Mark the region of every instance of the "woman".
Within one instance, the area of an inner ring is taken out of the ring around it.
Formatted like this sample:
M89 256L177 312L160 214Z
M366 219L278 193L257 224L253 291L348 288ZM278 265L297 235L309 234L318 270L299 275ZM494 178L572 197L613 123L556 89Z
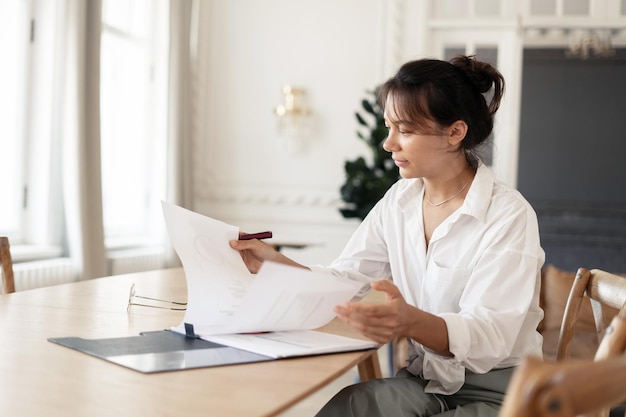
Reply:
M536 328L543 315L539 305L540 272L545 256L540 246L536 213L518 192L495 180L493 174L476 155L476 148L486 140L492 131L494 118L504 91L504 79L495 68L472 57L459 56L449 62L427 59L408 62L380 88L379 97L390 133L383 146L391 155L402 177L375 206L356 231L339 257L328 267L311 267L371 283L372 288L386 293L386 303L372 305L350 302L335 308L337 316L373 340L383 344L401 336L409 339L409 361L395 377L365 382L345 388L326 404L317 416L497 416L513 368L525 355L541 356L542 339ZM264 260L299 265L259 241L235 241L230 244L239 251L251 271L256 272Z

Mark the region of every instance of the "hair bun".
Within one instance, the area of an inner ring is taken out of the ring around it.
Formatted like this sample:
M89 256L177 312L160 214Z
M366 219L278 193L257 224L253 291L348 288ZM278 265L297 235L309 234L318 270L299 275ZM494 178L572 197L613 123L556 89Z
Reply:
M489 110L491 114L495 113L499 106L501 98L504 92L504 79L498 70L489 63L478 61L474 55L469 56L458 56L453 58L449 62L463 73L464 73L469 81L480 93L484 94L489 92L493 87L494 93L491 101L489 104Z

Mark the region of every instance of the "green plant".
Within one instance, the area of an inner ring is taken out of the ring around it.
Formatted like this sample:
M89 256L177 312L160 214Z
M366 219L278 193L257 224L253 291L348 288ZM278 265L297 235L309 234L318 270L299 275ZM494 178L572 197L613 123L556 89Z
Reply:
M372 208L380 199L393 183L397 181L399 177L398 169L391 158L390 154L383 149L382 145L388 134L388 130L385 125L382 109L377 101L378 86L372 91L367 91L367 97L362 100L362 112L357 111L355 115L359 125L357 132L358 137L366 143L372 152L372 156L369 163L361 156L351 161L346 161L344 167L346 175L346 182L340 187L341 198L345 203L344 207L339 209L344 218L358 218L363 220Z

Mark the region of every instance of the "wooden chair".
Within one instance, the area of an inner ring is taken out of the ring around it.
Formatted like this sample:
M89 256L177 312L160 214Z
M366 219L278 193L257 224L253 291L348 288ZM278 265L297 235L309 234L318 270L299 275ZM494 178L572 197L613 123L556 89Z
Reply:
M9 241L7 237L0 237L0 259L2 270L2 293L6 294L15 292L15 289L13 272Z
M594 357L595 362L624 353L623 345L626 341L626 337L621 339L613 337L608 338L604 335L613 330L612 320L617 314L626 315L623 308L626 302L626 277L609 273L604 270L579 268L573 282L564 312L557 348L557 362L569 359L570 351L574 337L574 328L581 309L581 305L586 298L590 301L594 318L599 346ZM605 417L609 416L611 409L605 408L592 415L594 416ZM609 343L612 339L617 344L614 346ZM626 401L626 396L622 399Z
M590 270L579 267L572 285L565 309L559 335L556 358L557 362L569 358L574 332L574 328L583 302L587 297L591 303L598 338L599 342L605 333L607 326L612 319L620 310L626 301L626 278L597 269ZM601 359L603 354L598 350L595 359Z
M626 400L626 333L626 303L606 329L606 334L601 343L595 360L579 361L563 361L555 363L548 363L536 358L527 358L516 370L509 385L504 402L499 414L500 417L549 417L600 416L610 408ZM592 291L592 295L601 288L602 284ZM592 277L595 271L591 271ZM602 271L597 271L602 275Z
M500 413L501 417L535 416L572 417L581 415L605 417L609 415L610 408L624 402L626 398L626 278L597 269L590 270L579 267L569 294L564 313L558 341L556 364L548 363L536 358L528 358L516 371L510 384ZM569 361L575 326L583 303L587 298L591 303L599 344L593 361Z

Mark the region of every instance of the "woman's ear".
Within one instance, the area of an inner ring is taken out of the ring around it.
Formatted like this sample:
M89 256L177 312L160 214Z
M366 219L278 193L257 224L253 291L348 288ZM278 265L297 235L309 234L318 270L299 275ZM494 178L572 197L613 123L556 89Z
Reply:
M451 145L455 146L459 145L461 141L465 138L468 128L467 124L461 120L457 120L456 122L452 123L448 129L448 140Z

